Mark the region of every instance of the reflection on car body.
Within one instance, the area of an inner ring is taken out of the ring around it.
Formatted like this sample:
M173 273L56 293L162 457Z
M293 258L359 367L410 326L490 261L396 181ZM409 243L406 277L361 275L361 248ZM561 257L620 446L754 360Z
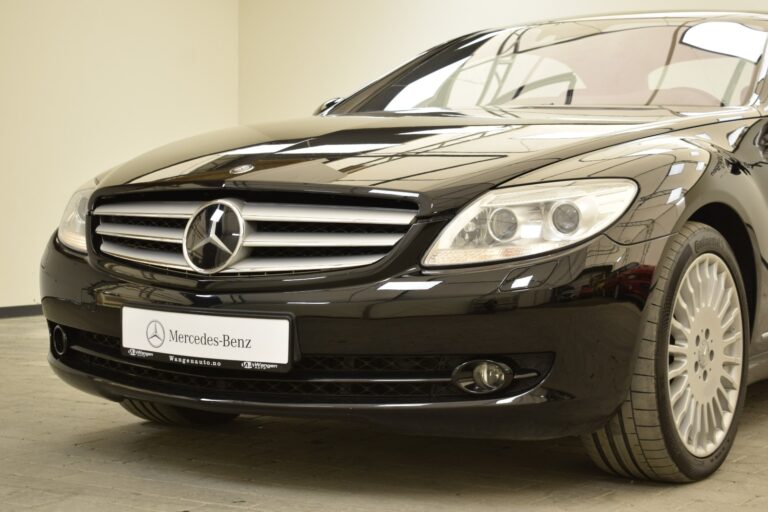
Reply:
M242 126L188 139L142 155L97 177L74 194L44 254L41 271L42 303L51 333L50 365L69 384L116 402L143 419L170 424L216 424L243 414L323 416L365 420L416 433L539 440L579 434L597 466L617 475L673 482L696 481L714 472L729 454L749 383L768 377L768 267L768 151L767 72L768 15L729 13L664 13L565 20L471 33L434 48L347 98L327 101L308 119ZM175 333L172 337L145 339L150 325ZM224 336L253 340L246 348L221 342Z

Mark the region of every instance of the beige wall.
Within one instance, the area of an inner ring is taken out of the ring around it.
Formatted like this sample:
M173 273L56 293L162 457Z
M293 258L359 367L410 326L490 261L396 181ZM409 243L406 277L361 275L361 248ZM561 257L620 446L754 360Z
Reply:
M38 302L38 265L45 242L55 228L70 193L90 177L152 147L200 132L238 123L237 0L0 0L0 237L0 307Z
M145 150L188 135L228 125L307 115L323 100L350 92L435 44L472 30L565 16L656 9L768 10L766 0L456 0L0 0L0 154L2 158L0 197L0 307L39 302L37 287L38 262L45 242L55 228L70 193L84 180Z
M249 123L276 118L295 117L310 113L324 100L346 95L427 49L450 38L476 30L516 24L523 22L579 15L660 10L747 10L768 12L768 0L408 0L240 0L240 122Z

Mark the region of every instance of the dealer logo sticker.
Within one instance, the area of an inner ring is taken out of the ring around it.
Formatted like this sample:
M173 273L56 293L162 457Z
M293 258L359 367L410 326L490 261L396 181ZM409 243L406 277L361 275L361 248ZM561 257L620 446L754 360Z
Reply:
M160 322L156 320L151 320L147 326L146 333L146 338L150 345L155 348L159 348L163 345L166 336L164 327Z
M155 355L151 352L150 352L145 351L137 349L131 348L128 350L128 354L133 357L148 358L152 357Z

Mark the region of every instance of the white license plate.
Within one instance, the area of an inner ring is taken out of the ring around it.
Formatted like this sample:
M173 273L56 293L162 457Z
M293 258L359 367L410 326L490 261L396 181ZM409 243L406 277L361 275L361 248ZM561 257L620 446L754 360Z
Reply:
M252 318L203 315L158 311L124 307L122 311L122 354L133 357L156 360L183 365L275 371L285 371L289 368L290 352L290 320L286 318Z

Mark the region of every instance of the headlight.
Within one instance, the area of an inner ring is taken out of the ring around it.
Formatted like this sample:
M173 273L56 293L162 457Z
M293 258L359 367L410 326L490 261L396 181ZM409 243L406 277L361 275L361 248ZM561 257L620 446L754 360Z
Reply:
M84 253L87 253L86 231L85 226L89 199L95 187L94 179L84 185L75 192L68 203L60 222L58 230L58 238L61 243L73 250Z
M549 183L498 189L487 193L462 210L444 229L430 248L423 260L424 266L452 266L485 263L533 256L574 245L592 237L612 225L628 208L636 196L638 188L635 182L627 179L589 179L574 181Z

